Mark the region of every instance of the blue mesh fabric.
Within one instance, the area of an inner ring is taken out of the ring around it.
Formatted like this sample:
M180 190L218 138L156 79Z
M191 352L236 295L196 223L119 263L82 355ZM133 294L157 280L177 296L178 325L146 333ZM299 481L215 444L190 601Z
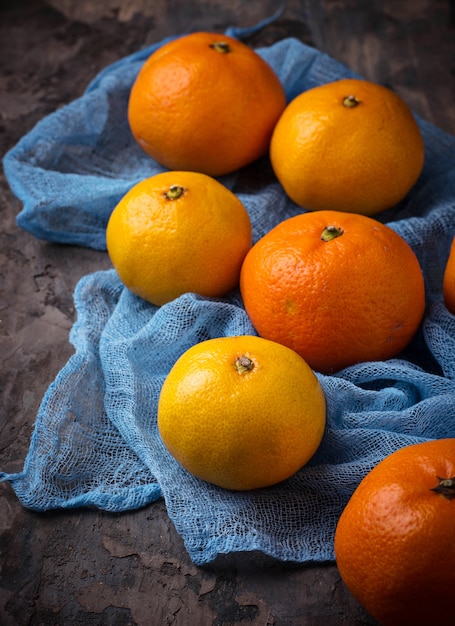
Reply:
M380 460L401 446L428 439L455 436L455 318L445 309L441 291L443 271L455 228L455 139L418 118L425 143L426 161L422 177L403 202L377 217L402 235L415 250L424 272L427 297L426 317L411 345L394 360L354 365L332 376L318 375L327 398L328 420L324 440L311 462L286 482L270 488L242 493L230 492L205 483L189 475L169 456L158 435L156 423L157 400L165 376L177 358L194 343L213 337L255 333L237 290L216 301L188 293L159 309L125 290L114 270L97 272L81 279L74 293L77 317L69 337L76 350L44 396L23 471L16 474L0 473L0 480L9 481L23 505L35 510L92 506L115 512L136 509L164 497L168 513L195 563L205 564L224 552L258 550L282 560L313 562L333 559L333 537L337 519L359 481ZM105 226L117 201L137 182L164 169L139 150L127 127L126 109L129 90L142 63L157 46L152 46L111 65L93 80L82 97L42 120L4 157L4 169L11 188L24 204L17 223L38 238L105 250ZM219 179L239 196L250 214L255 242L281 220L301 212L286 196L273 175L267 157L249 167ZM302 90L354 74L347 67L292 38L258 50L280 76L290 100Z

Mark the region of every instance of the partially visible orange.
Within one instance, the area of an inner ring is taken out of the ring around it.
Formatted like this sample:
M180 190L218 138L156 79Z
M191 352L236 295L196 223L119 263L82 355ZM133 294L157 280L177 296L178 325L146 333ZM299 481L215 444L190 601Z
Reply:
M447 260L443 278L443 295L445 304L450 313L455 314L455 237L452 241L451 247L449 252L449 256Z
M382 626L451 626L454 622L453 591L455 587L455 544L453 537L455 518L455 438L449 438L409 445L387 456L361 481L341 515L336 529L334 546L337 565L342 578L353 595Z
M425 306L424 280L417 257L405 240L389 227L368 216L332 211L306 212L281 222L254 245L245 257L241 271L240 288L246 310L259 335L284 344L296 351L317 371L330 373L359 362L391 358L405 348L415 334L423 315Z
M286 108L276 126L272 138L270 150L271 161L277 177L291 199L308 210L335 210L372 215L388 208L402 200L416 182L422 170L424 161L424 145L418 125L405 102L397 94L382 86L365 80L343 79L312 88L298 95Z
M143 65L131 90L128 109L128 118L133 135L141 147L157 161L170 169L199 171L214 176L226 174L244 166L268 152L270 138L274 127L286 104L285 92L276 73L256 52L245 44L224 34L197 32L175 39L156 50Z
M216 180L203 174L191 172L165 172L149 178L135 185L120 201L112 213L107 226L106 239L109 256L123 283L133 292L154 304L161 305L187 292L194 292L207 297L220 297L237 286L242 262L252 243L251 223L247 211L238 197Z
M170 452L185 469L199 478L227 489L247 490L269 486L287 479L309 461L319 447L325 429L326 409L324 394L316 376L302 358L285 346L254 336L239 336L210 339L193 346L179 358L169 373L162 387L158 408L158 427L163 441Z

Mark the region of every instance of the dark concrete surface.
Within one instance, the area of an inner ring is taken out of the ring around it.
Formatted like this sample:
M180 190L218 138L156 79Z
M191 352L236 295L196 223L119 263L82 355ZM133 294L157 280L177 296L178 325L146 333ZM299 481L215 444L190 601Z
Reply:
M326 626L374 624L344 586L335 565L303 566L276 563L258 554L228 556L207 567L197 567L191 562L161 502L135 512L118 515L93 510L55 511L40 515L22 508L9 484L0 484L0 625L5 626L44 625L175 626L244 624L254 626ZM34 1L0 2L0 152L1 156L41 118L80 95L97 72L110 63L168 35L203 29L222 30L231 25L250 26L284 6L281 18L250 39L251 45L268 45L289 34L314 44L370 79L393 86L415 111L444 130L455 135L455 24L453 2L442 0L391 1L367 0L276 1L206 0L101 0L97 2L64 0ZM73 351L67 337L74 319L72 293L79 278L90 272L111 267L106 254L91 250L47 244L18 229L14 221L21 205L0 176L0 470L11 472L22 470L39 404L45 391Z

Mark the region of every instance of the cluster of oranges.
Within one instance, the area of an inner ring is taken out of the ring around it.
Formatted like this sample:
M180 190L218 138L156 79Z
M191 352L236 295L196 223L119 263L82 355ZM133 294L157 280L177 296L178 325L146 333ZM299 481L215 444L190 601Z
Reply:
M221 297L239 284L245 307L259 336L278 342L297 351L313 369L329 374L360 361L389 359L406 347L418 328L425 308L424 281L416 255L401 237L371 216L398 203L414 185L424 165L424 147L419 128L406 104L390 90L367 81L346 79L306 90L287 105L285 92L276 73L254 50L232 38L211 33L195 33L171 41L154 52L143 65L132 88L128 108L128 120L135 139L146 152L169 170L133 187L114 210L107 229L107 247L113 263L126 286L153 304L161 305L186 292L196 292L207 297ZM214 178L241 168L268 153L275 174L290 198L307 212L280 224L252 247L250 218L238 198Z
M246 310L259 336L217 338L195 345L178 359L163 385L158 405L158 427L164 443L180 464L197 477L228 489L242 490L265 487L289 478L315 454L324 435L326 410L324 394L314 370L327 375L357 362L389 359L403 350L415 335L425 310L424 278L414 250L392 229L373 217L402 200L417 181L424 164L424 146L418 126L405 103L390 90L367 81L345 79L307 90L287 105L285 92L275 72L255 51L233 38L210 33L194 33L165 44L147 59L132 87L127 114L131 130L141 148L168 170L134 185L113 211L106 232L108 254L126 287L158 307L189 291L217 299L239 286ZM400 624L412 617L412 624L447 624L451 608L449 588L454 584L455 552L450 536L454 517L455 475L455 439L410 446L386 458L364 479L344 511L337 528L335 548L341 574L354 595L384 624ZM253 245L249 214L237 197L215 178L230 173L268 154L277 180L291 200L304 211L282 222ZM455 247L444 276L444 300L455 314ZM434 535L441 544L433 554Z

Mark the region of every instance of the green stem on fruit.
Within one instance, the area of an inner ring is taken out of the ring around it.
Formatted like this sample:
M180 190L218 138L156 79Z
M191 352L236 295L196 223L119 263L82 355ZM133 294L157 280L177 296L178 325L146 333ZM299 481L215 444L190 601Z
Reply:
M220 53L225 54L231 52L231 48L229 44L227 42L221 41L217 41L210 45L211 48Z
M244 355L238 357L234 362L234 366L239 374L244 374L247 372L252 370L254 366L254 362L250 358Z
M449 500L455 497L455 477L449 478L445 478L437 477L438 483L436 487L432 488L432 491L442 495Z
M322 241L327 242L332 240L340 236L345 232L341 228L331 225L325 227L321 234L321 237L320 237Z
M347 108L353 108L357 107L360 103L361 101L357 99L354 95L351 94L343 98L343 105Z
M185 190L185 188L181 186L177 185L173 185L169 187L168 191L164 194L166 198L170 200L174 200L179 198L184 194Z

